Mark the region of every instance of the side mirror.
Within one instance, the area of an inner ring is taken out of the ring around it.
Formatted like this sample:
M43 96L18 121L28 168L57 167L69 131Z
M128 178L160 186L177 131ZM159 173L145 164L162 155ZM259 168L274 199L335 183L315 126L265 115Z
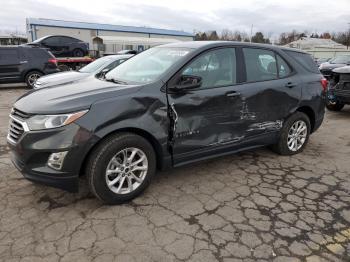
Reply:
M202 85L202 79L200 76L188 75L182 75L178 82L178 84L171 88L171 90L176 91L180 91L189 90L193 89L198 88Z
M107 68L104 69L100 71L102 72L98 73L98 78L105 78L105 75L111 70Z

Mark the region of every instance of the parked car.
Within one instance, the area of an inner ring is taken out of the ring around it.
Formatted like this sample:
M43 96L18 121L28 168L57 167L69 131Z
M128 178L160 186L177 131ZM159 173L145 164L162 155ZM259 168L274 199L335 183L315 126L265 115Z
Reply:
M42 77L35 82L34 87L35 89L41 88L62 85L83 79L92 75L102 78L106 75L105 74L131 57L133 55L113 55L100 58L83 67L77 71L70 71L62 72Z
M331 79L332 77L332 70L336 68L342 67L348 65L350 65L350 55L340 55L342 56L338 56L332 59L327 62L323 63L319 66L319 68L321 72L327 79Z
M212 42L196 41L170 44L149 49L131 58L108 73L105 79L90 78L56 87L35 90L18 99L13 106L10 126L7 138L9 146L13 153L13 163L27 179L72 191L77 191L79 175L86 174L91 191L100 199L109 204L123 203L137 196L148 186L157 169L165 169L261 146L271 145L274 151L283 155L293 155L299 153L305 148L310 134L316 131L322 123L325 109L325 94L327 82L320 73L310 55L301 51L274 46L234 42Z
M36 80L43 75L59 72L57 66L57 62L54 56L49 52L46 49L26 46L8 46L4 47L0 47L0 83L12 83L25 82L29 88L32 88Z
M323 63L325 63L329 61L330 60L332 59L330 58L319 58L315 59L315 61L317 65L318 66L319 66Z
M339 68L333 69L332 80L331 78L330 82L327 95L327 101L326 106L328 110L333 111L340 111L346 104L350 105L350 66L346 66Z
M56 57L82 57L88 54L89 47L88 43L84 42L80 40L69 36L54 35L50 35L38 39L25 45L39 46L44 48L48 48Z

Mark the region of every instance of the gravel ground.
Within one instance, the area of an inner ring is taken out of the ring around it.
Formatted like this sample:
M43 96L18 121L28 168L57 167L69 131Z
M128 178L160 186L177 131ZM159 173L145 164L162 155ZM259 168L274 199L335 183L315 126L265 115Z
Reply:
M0 96L0 261L7 261L171 261L311 261L350 261L350 106L340 112L327 112L325 121L320 129L311 138L305 151L297 156L281 157L264 148L200 163L157 174L151 185L142 196L127 204L116 206L104 206L88 192L85 180L81 180L81 192L73 194L44 186L33 184L23 178L10 162L6 139L8 116L12 102L26 90L22 88L1 88Z

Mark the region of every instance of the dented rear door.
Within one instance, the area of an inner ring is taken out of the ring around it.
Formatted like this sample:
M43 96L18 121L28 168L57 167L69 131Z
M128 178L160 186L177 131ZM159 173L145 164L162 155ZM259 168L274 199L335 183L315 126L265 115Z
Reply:
M294 73L291 67L282 56L269 49L248 47L240 49L245 70L245 77L244 82L240 86L240 92L242 95L244 109L241 116L243 121L245 121L246 129L245 137L248 138L256 137L258 141L260 136L279 131L283 125L283 121L297 108L301 97L301 88L300 77Z

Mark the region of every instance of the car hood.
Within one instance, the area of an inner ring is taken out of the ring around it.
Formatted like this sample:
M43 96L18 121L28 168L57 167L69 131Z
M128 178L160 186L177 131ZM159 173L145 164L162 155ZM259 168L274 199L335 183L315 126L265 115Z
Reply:
M65 84L71 82L79 80L87 77L91 74L87 73L83 73L75 71L71 71L69 72L62 72L48 75L41 77L36 81L35 85L35 89Z
M343 66L345 67L340 67L333 70L333 72L341 74L350 74L350 66Z
M321 70L328 69L332 69L340 67L346 66L346 64L334 64L327 62L326 63L322 63L319 68Z
M101 80L91 76L82 80L69 83L65 85L55 86L47 88L35 89L22 96L15 102L14 107L24 112L31 114L55 114L73 112L89 108L94 102L105 99L117 96L126 95L137 91L142 87L138 85L121 85Z

